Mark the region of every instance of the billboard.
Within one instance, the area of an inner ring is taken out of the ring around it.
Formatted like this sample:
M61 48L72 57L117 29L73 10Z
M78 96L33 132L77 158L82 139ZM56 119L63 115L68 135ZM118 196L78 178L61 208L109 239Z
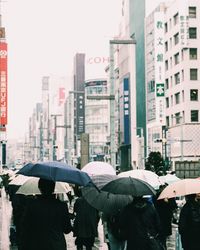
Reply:
M2 127L4 127L7 123L7 43L5 42L0 42L0 123L1 129L2 131Z

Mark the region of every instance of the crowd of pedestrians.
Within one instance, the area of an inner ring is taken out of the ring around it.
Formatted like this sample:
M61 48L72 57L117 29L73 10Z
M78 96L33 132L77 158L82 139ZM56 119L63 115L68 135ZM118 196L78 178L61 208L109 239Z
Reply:
M167 250L166 243L167 239L172 233L172 222L174 214L177 210L176 198L156 200L165 186L161 186L156 196L152 196L134 197L133 201L128 205L119 210L117 214L105 214L92 207L82 196L80 186L74 189L74 195L69 194L69 198L68 202L61 201L54 193L55 186L55 182L40 178L38 185L42 195L27 196L13 193L17 192L11 188L7 187L12 206L13 215L11 229L14 227L14 233L10 235L11 243L17 245L18 250L67 250L65 235L72 232L75 240L75 245L77 250L92 250L94 245L95 240L98 236L98 224L102 222L104 230L104 239L109 250ZM200 194L186 195L186 202L180 211L179 219L177 222L183 250L199 250L198 235L200 231ZM70 202L73 206L73 212L68 212L68 206Z

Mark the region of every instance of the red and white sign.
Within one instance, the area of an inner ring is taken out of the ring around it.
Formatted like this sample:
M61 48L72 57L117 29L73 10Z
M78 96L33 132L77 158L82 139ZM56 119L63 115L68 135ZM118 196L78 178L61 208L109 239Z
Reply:
M5 126L7 123L7 43L3 42L0 42L0 126Z

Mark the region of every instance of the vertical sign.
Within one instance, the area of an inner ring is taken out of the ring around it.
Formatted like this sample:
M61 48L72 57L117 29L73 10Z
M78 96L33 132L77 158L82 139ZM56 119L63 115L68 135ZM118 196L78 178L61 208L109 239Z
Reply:
M6 129L1 127L5 127L7 123L7 43L3 42L0 42L0 127L1 125L0 131L4 130Z
M85 111L84 113L85 108L84 97L84 93L77 93L77 135L79 135L85 132Z
M123 108L124 124L124 144L130 144L130 101L129 84L129 78L124 78L123 81Z
M156 12L154 15L155 20L154 24L155 36L154 47L155 45L155 89L156 109L156 120L159 124L164 125L165 121L164 116L165 118L164 111L164 98L165 88L164 84L165 80L164 75L164 47L164 13L162 12Z
M189 44L189 24L188 7L188 2L186 1L180 1L179 7L180 9L179 13L180 19L180 43L182 48L188 48Z

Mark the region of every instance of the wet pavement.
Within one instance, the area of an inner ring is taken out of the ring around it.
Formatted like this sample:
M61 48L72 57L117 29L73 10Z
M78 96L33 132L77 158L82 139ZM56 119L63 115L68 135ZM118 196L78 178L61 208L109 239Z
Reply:
M1 224L0 231L0 250L17 250L17 247L13 246L10 246L9 234L9 230L11 221L12 213L12 209L10 201L7 198L4 190L2 190L2 194L0 200L0 226ZM167 250L182 250L178 243L177 236L177 225L173 224L173 230L172 236L169 237L167 241ZM105 242L104 244L103 231L103 227L100 220L98 229L99 235L95 242L95 246L94 246L93 250L108 250L107 244ZM75 250L76 248L74 242L75 238L74 238L72 233L66 235L67 249L70 250Z

